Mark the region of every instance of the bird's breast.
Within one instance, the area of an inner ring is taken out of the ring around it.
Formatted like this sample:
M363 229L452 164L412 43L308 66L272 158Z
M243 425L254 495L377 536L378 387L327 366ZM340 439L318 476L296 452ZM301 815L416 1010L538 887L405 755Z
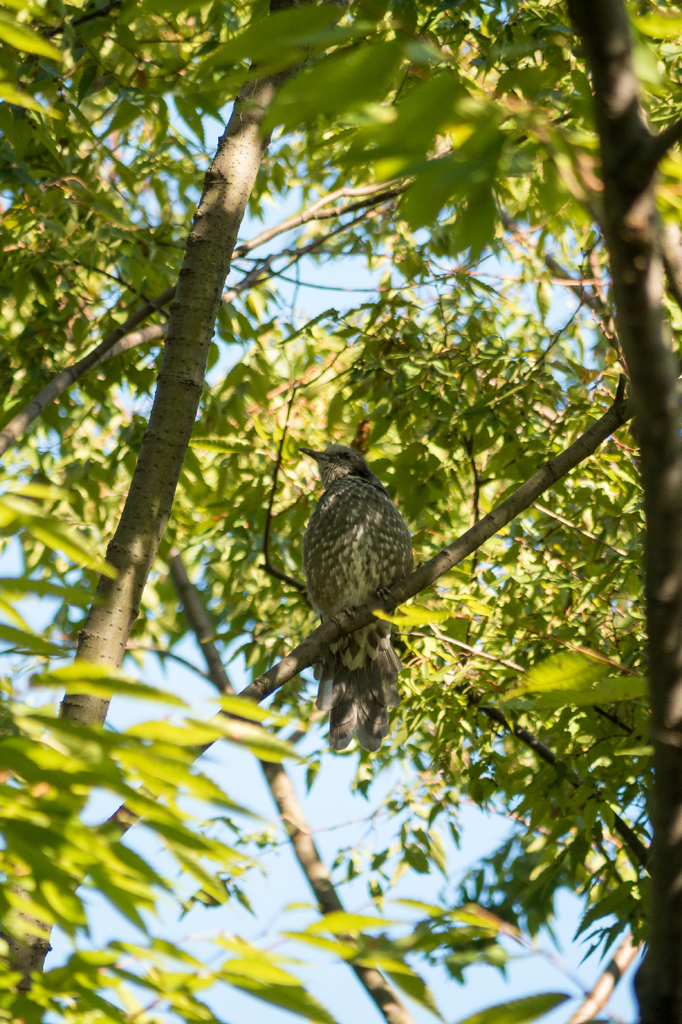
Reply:
M304 563L310 600L317 612L325 617L344 608L363 604L381 588L389 585L410 571L412 564L411 540L408 528L392 501L370 486L344 481L326 491L312 516L304 538Z

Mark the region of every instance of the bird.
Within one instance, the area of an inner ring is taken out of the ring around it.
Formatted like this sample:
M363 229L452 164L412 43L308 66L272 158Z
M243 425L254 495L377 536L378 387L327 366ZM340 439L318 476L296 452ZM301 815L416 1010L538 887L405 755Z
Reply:
M303 540L303 560L309 602L323 622L335 613L361 606L413 570L411 531L382 483L371 471L361 451L336 442L319 452L305 447L298 450L315 460L324 491L309 521ZM396 681L402 665L390 642L391 624L384 620L375 620L370 624L331 643L314 671L319 683L316 708L330 712L329 747L336 752L347 748L355 735L365 751L377 751L388 731L388 709L401 703Z

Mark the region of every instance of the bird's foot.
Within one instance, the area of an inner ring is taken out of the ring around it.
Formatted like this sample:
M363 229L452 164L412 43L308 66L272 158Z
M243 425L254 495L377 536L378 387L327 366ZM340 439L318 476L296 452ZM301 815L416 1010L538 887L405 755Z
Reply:
M388 587L384 587L377 590L376 595L377 600L381 602L382 605L387 606L388 611L392 613L395 609L395 606L390 597L390 592Z

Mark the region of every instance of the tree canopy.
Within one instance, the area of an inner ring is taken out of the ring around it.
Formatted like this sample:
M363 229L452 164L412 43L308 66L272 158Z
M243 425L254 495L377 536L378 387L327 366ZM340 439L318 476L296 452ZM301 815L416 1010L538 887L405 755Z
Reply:
M184 906L248 899L250 874L272 836L254 837L234 780L211 781L196 757L215 740L246 745L260 760L281 811L288 798L283 761L308 729L325 749L312 674L275 666L317 627L302 586L301 539L316 498L316 479L297 448L341 440L363 451L411 526L417 565L468 539L400 595L407 600L391 616L404 672L388 738L377 755L351 750L360 792L399 759L408 770L385 804L394 826L392 842L366 859L358 849L340 851L334 880L363 876L379 922L403 872L447 871L442 836L457 833L463 802L502 813L515 823L514 836L463 878L455 900L423 908L408 937L371 936L372 920L344 914L330 882L313 891L324 915L298 938L349 962L388 1021L411 1021L398 990L435 1010L419 962L445 963L456 986L475 962L505 966L505 935L532 936L551 923L561 887L585 896L580 938L604 952L631 931L635 946L650 934L648 851L651 840L651 735L644 560L645 506L640 469L656 462L619 294L639 294L620 251L610 181L629 166L623 194L644 195L654 172L658 241L630 258L665 268L661 344L676 357L682 328L681 155L677 152L682 12L641 0L629 7L632 101L655 141L640 161L613 154L600 110L600 45L626 9L618 0L594 0L595 24L582 3L535 2L384 0L312 4L111 0L98 6L8 0L0 13L0 157L3 269L0 279L3 468L0 543L21 545L23 573L0 581L0 636L13 677L3 680L0 920L5 938L1 1013L31 1023L54 1011L72 1022L212 1018L204 994L214 985L236 986L312 1021L333 1020L281 957L241 940L216 940L211 956L169 946L153 923L160 893ZM144 683L142 664L150 649L168 667L186 635L198 635L225 714L204 721L192 705ZM357 304L304 318L281 284L350 256L367 270ZM140 942L91 948L82 885L99 891L140 930ZM124 831L141 817L188 881L179 887L125 844ZM160 701L164 716L119 733L102 725L109 698ZM267 711L233 696L220 662L243 654L259 695L276 691ZM41 969L53 925L74 939L74 954L64 967ZM506 1011L494 1020L534 1020L562 998L551 993ZM92 800L103 789L126 806L114 818L92 824ZM26 594L48 600L50 622L36 633L22 610ZM225 122L238 99L217 156L206 150L207 127ZM237 235L245 208L251 225L267 217L268 229ZM313 786L321 763L312 754L306 770ZM304 645L296 669L315 660ZM51 698L67 689L61 716Z

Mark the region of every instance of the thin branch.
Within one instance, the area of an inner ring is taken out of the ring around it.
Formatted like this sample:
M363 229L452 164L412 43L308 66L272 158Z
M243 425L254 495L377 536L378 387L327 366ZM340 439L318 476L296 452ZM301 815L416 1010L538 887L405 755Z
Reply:
M99 358L92 368L96 368L108 360L131 349L165 337L167 333L167 324L160 324L156 325L151 325L139 331L128 334L122 338L107 352Z
M534 508L553 519L572 529L578 533L612 550L623 557L629 557L627 552L614 546L598 537L594 534L577 526L561 515L537 503Z
M593 453L608 436L630 419L632 412L627 400L618 397L608 411L571 445L556 457L548 462L510 496L460 537L410 575L389 587L385 602L374 602L352 611L341 611L328 619L297 646L292 652L254 681L243 691L243 695L258 702L287 682L305 668L319 661L329 643L372 622L374 608L385 610L397 607L432 585L455 565L470 555L534 502L543 493Z
M242 257L254 248L265 243L278 235L291 230L306 223L337 217L365 208L399 196L407 187L407 183L388 189L382 184L355 189L339 189L315 202L306 210L264 231L256 237L237 246L234 252L234 258ZM369 198L329 210L323 208L340 197L361 196L368 194Z
M170 659L174 661L205 679L212 681L206 672L204 672L190 661L170 651L166 648L151 645L133 644L129 642L126 646L126 651L142 651L156 654L163 663L166 659Z
M102 7L72 20L46 30L42 34L47 38L51 38L63 32L67 26L75 27L100 17L105 17L114 9L120 7L121 0L109 0L109 2Z
M545 633L534 629L527 625L523 625L524 630L540 638L551 641L561 645L571 650L584 655L589 658L606 664L616 669L621 673L633 676L639 676L641 673L594 650L571 642L552 634Z
M173 299L176 288L173 286L132 315L122 324L104 338L102 342L80 360L60 372L18 413L10 421L0 433L0 457L18 439L31 422L39 416L45 408L86 372L103 361L103 357L126 335L145 319Z
M607 312L605 304L592 288L588 287L588 283L580 279L574 278L552 255L544 255L544 262L548 269L557 275L558 280L553 283L560 283L570 290L576 292L580 301L589 307L601 317Z
M167 336L167 325L155 325L140 332L128 333L150 315L171 301L175 297L176 285L145 306L107 336L103 341L80 360L63 370L16 414L0 433L0 457L13 444L46 407L89 370L100 365L108 359L145 342ZM359 217L300 248L288 249L268 256L255 267L239 282L222 295L222 303L229 303L247 288L276 275L270 268L271 263L282 257L291 256L290 267L304 256L318 249L333 235L350 228L364 218L370 211L366 211ZM279 235L284 229L281 225L270 230ZM252 240L251 248L263 243Z
M507 718L502 711L496 708L480 707L480 711L490 720L496 722L502 726L548 764L555 767L560 763L565 763L551 749L528 730ZM618 814L614 813L614 827L641 867L646 868L649 857L649 851L647 847L631 828ZM571 771L567 777L567 781L576 788L582 784L582 780L578 777L577 773ZM600 800L599 791L595 787L595 797Z
M264 560L261 566L269 575L292 586L301 593L307 593L306 584L290 576L271 564L269 552L269 542L273 508L277 486L278 476L281 464L283 448L287 433L289 418L296 394L296 387L294 386L287 406L286 415L273 472L272 486L267 511L263 539L263 554Z
M298 861L311 887L323 914L340 911L344 908L331 880L330 874L320 856L291 781L282 765L258 759L269 786ZM175 549L169 560L171 576L187 620L198 641L206 661L209 677L220 693L235 694L212 638L214 631L198 592L189 579L181 554ZM414 1020L393 989L376 969L361 966L351 962L350 966L389 1024L415 1024Z
M566 1024L583 1024L594 1019L600 1011L604 1008L617 984L643 947L643 944L634 944L630 933L628 933L604 971L587 997Z
M592 308L600 317L606 313L606 306L597 293L588 287L589 282L575 278L550 254L544 254L543 259L545 265L559 280L554 283L559 283L577 293L580 302ZM511 217L506 211L502 210L500 214L503 225L506 230L513 234L519 235L519 226L515 218Z

